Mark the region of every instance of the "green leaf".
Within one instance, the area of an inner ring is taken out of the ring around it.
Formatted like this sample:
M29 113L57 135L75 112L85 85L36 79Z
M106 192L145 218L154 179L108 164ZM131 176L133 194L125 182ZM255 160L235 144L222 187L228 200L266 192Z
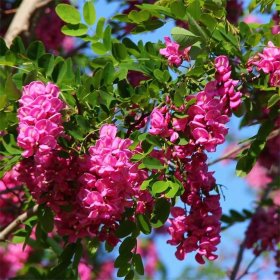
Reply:
M166 190L167 190L170 185L170 182L168 181L159 181L155 182L152 186L152 191L153 195L164 192Z
M0 110L4 109L6 107L7 103L8 99L7 101L7 95L3 94L1 94L0 97Z
M62 33L69 36L81 36L86 34L88 30L87 26L83 24L74 25L70 24L66 24L68 25L64 25L61 30Z
M155 206L151 220L151 223L154 228L157 228L163 226L166 221L169 215L170 211L170 205L168 201L164 198L160 198L156 201Z
M136 272L141 275L144 275L144 268L141 255L139 254L135 254L133 257L133 262Z
M49 207L45 206L46 207L41 207L38 215L39 217L40 222L42 227L45 232L51 232L53 230L54 226L54 215L52 211Z
M184 18L186 12L186 8L183 2L181 1L177 1L172 3L171 3L170 7L171 11L176 19L180 19ZM195 1L198 2L200 1Z
M5 85L4 94L7 96L8 100L18 100L20 96L20 92L13 81L12 76L13 75L8 75L6 80Z
M0 56L4 56L8 50L8 47L7 47L5 42L3 38L0 37Z
M198 41L199 41L199 37L195 35L191 32L183 28L179 27L175 27L171 30L171 34L174 40L182 47L190 46Z
M107 49L105 50L110 50L111 48L111 27L108 25L105 30L103 36L103 41L104 47Z
M103 36L103 30L106 19L103 17L101 17L98 21L96 28L96 35L98 38L102 38Z
M35 41L31 43L27 49L27 56L32 60L38 60L45 52L45 48L42 42L38 41Z
M188 21L190 30L197 36L198 36L200 41L205 42L207 42L208 38L208 36L205 31L202 25L201 27L198 22L194 19L190 13L187 13L188 17Z
M136 215L136 218L139 229L145 234L150 234L151 232L151 227L150 223L148 219L145 215L141 214L137 214L139 215Z
M85 22L89 25L93 25L95 23L96 17L96 13L95 8L92 2L91 1L87 1L87 3L86 1L83 7L83 14Z
M119 253L122 254L126 254L131 252L135 247L137 243L136 239L132 237L126 237L128 238L124 239L119 248Z
M120 224L120 225L116 231L116 235L120 238L121 238L125 237L129 235L135 230L136 226L134 222L128 220L126 221L122 221Z
M115 58L119 61L121 61L127 58L128 53L127 52L125 45L124 45L121 43L113 43L112 48L112 53Z
M163 169L165 168L162 164L158 159L147 156L147 157L144 158L142 164L144 168L147 168L151 170L154 169Z
M75 270L78 269L78 266L82 257L83 251L83 247L81 243L78 243L76 247L76 248L75 252L72 266Z
M190 2L187 9L188 13L192 15L192 17L196 20L200 20L202 19L201 14L201 12L200 1L194 0L192 1L190 1Z
M80 14L78 10L71 5L65 4L60 4L56 6L55 10L58 16L65 22L71 24L79 24L81 20Z
M25 48L22 40L20 36L16 37L13 41L11 47L10 45L10 50L15 53L21 54L25 54Z
M108 50L104 44L100 42L94 42L96 43L92 43L91 47L93 51L97 54L102 55L104 55L107 51Z
M268 101L268 107L266 108L270 108L273 107L276 103L277 105L277 103L280 99L280 95L278 94L274 94Z
M170 184L168 185L172 188L165 194L165 197L170 198L174 198L178 192L181 186L180 185L180 184L173 182L169 182Z
M53 55L51 54L43 54L38 60L38 66L43 69L48 77L51 76L52 72L54 68L55 63L54 62L55 60Z
M130 251L130 253L119 255L116 259L114 263L114 267L116 268L120 268L120 267L124 266L129 263L129 262L133 256L133 255Z
M60 61L60 62L56 64L52 73L52 77L53 81L57 83L58 84L60 84L60 81L61 83L63 79L67 69L67 66L65 62L64 61Z
M134 278L134 271L132 270L131 269L125 277L124 280L133 280Z
M21 155L22 151L17 145L16 141L14 137L15 136L11 134L7 134L3 136L1 140L2 140L2 143L7 152L11 155Z
M152 180L153 179L151 179L147 180L143 181L143 182L140 187L140 190L146 190L147 189L149 185ZM141 158L142 160L142 157Z
M243 152L243 156L238 160L236 167L236 175L242 177L247 175L253 167L257 160L260 154L264 148L266 144L266 140L268 136L274 127L274 125L272 121L268 120L263 123L259 129L254 141L252 143L249 149L248 149Z

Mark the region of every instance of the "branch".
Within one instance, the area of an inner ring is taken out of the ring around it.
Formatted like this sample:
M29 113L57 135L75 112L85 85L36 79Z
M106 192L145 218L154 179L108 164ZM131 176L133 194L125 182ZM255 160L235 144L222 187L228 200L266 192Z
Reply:
M214 160L207 165L210 166L215 164L223 160L230 159L236 159L236 155L243 151L244 150L250 147L252 143L250 142L249 142L245 144L238 147L237 147L229 152L223 156ZM280 131L280 129L278 129L273 131L272 131L268 137L267 136L267 141L270 140L279 135Z
M8 47L11 45L13 40L20 34L24 31L27 31L29 27L29 21L32 15L35 11L35 10L44 6L54 0L23 0L18 8L16 13L6 33L4 38Z
M238 274L241 262L243 258L243 254L246 248L245 249L246 238L246 234L244 238L244 239L240 245L239 250L235 264L233 269L229 277L230 280L238 280L242 278L245 274L243 274L239 277L237 279L237 274ZM267 198L270 191L270 187L266 188L260 199L261 202ZM253 264L255 262L256 258L254 258L249 264L246 269L244 273L246 272L247 275L249 269ZM260 205L256 208L255 213L256 213L260 210L262 206Z
M236 280L236 277L238 273L240 266L241 263L243 258L243 254L245 250L245 242L246 236L245 239L243 241L240 245L236 261L232 272L230 276L230 280Z
M250 262L245 270L245 271L236 279L239 280L249 273L249 270L251 267L255 262L259 256L260 255L256 255Z
M36 205L29 209L24 213L19 216L13 221L4 229L0 232L0 242L4 242L8 239L9 235L15 231L19 225L23 224L23 223L31 217L35 215L38 211L39 206L37 203Z

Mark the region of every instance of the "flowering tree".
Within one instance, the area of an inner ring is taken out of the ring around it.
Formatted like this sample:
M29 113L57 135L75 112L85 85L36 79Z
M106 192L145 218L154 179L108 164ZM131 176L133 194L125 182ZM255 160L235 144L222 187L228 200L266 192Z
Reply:
M184 1L130 1L122 3L118 13L107 21L102 17L97 20L93 1L78 2L81 9L67 1L13 0L1 2L1 15L0 62L1 85L0 98L0 179L0 279L9 279L17 276L21 279L111 279L116 268L117 277L129 279L143 275L152 279L158 270L165 274L154 244L155 236L164 235L168 244L175 247L175 257L181 261L189 258L188 254L194 252L195 260L202 265L207 261L215 262L218 257L216 250L221 241L221 232L237 222L249 221L249 225L236 257L236 263L228 273L229 279L240 279L248 273L252 263L266 251L275 257L275 277L279 277L280 256L279 245L279 148L280 54L279 1L264 0L252 1L250 11L257 9L273 15L269 23L262 24L249 17L238 21L243 11L241 2L216 0ZM215 181L213 164L224 159L237 161L236 176L246 177L250 184L258 190L259 197L255 208L238 212L233 209L225 216L220 206L222 187ZM208 155L224 142L229 132L228 123L233 115L241 117L241 127L260 126L257 134L237 144L222 157L213 162L208 162ZM151 32L162 27L170 20L174 20L175 27L159 42L135 42L133 34ZM240 269L244 250L252 250L255 257L246 269ZM111 251L115 251L113 259L103 257Z

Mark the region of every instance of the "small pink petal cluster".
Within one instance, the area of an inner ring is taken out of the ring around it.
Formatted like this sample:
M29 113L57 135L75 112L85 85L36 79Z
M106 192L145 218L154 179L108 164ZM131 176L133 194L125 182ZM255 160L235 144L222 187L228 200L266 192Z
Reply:
M197 262L201 264L205 263L203 256L210 260L215 260L218 256L212 252L217 250L216 246L220 243L220 224L219 220L221 216L221 208L219 204L220 195L210 195L205 198L202 201L198 194L192 196L193 204L190 214L186 216L185 210L178 207L172 207L171 213L173 217L170 221L171 225L168 229L172 239L167 242L178 247L175 254L179 260L183 260L186 254L195 251L197 252L195 257Z
M58 98L59 94L59 88L55 85L51 83L44 84L41 82L35 81L24 87L22 95L19 101L20 107L18 111L19 127L19 134L17 140L18 145L24 149L23 156L25 157L29 157L37 153L44 155L57 148L57 137L62 135L63 130L62 125L62 120L60 112L64 107L64 103Z
M9 244L5 247L0 247L0 279L3 280L8 280L14 278L17 274L18 271L21 270L29 257L31 251L31 247L27 246L26 247L24 251L22 247L24 245L20 244Z
M257 161L257 162L252 169L245 178L248 183L250 186L251 187L257 190L260 190L265 188L268 184L272 182L272 179L270 175L269 177L269 172L267 168L263 166L262 166L260 161Z
M83 259L82 259L79 264L78 267L78 272L80 280L91 280L92 278L92 273L93 269L91 265L90 265Z
M4 176L0 181L0 192L4 192L0 195L0 229L6 226L13 220L17 217L20 212L21 204L24 198L24 194L22 189L15 189L23 184L19 180L19 174L13 168L11 171L7 172Z
M191 48L192 47L188 47L183 50L184 51L179 50L180 46L180 45L175 42L171 41L170 37L166 36L164 38L166 46L166 48L160 49L160 54L164 56L168 59L168 63L170 66L174 66L173 65L177 67L180 66L183 60L190 60L189 56L189 52Z
M280 85L280 48L276 46L270 41L269 40L268 45L268 46L264 48L262 53L258 53L258 55L253 58L250 58L247 64L248 66L248 71L252 71L252 65L256 66L258 71L262 70L265 74L269 74L270 77L269 82L271 86L274 86L279 87Z

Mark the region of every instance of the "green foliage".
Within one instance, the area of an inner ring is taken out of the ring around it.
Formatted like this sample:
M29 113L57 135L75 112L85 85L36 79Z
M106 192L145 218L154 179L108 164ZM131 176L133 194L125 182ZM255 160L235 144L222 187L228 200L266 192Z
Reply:
M57 14L64 22L74 25L79 24L81 20L80 14L78 10L72 6L68 4L58 4L55 9Z
M264 149L267 139L268 136L272 130L274 126L274 123L269 120L265 122L264 122L260 128L257 135L254 138L250 146L250 148L243 151L240 158L237 163L236 168L236 175L241 177L245 176L250 172L257 160L262 150Z

